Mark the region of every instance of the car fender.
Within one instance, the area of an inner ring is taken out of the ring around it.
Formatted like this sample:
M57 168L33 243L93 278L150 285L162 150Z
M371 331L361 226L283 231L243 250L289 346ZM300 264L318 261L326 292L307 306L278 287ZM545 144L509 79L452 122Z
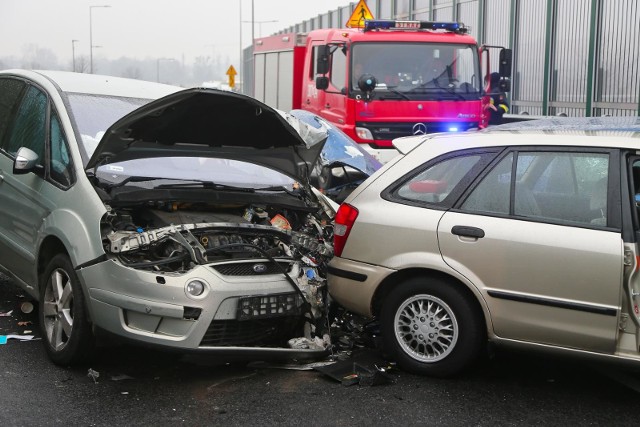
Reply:
M417 276L424 272L427 274L437 274L441 276L448 276L465 287L471 292L481 308L484 315L487 331L490 338L494 336L490 310L486 300L476 283L452 268L445 262L441 255L422 252L408 252L394 255L383 261L380 265L390 269L396 270L396 272L388 276L381 282L379 287L383 287L384 283L388 281L397 283L397 278L399 274L404 275L408 273L413 276ZM476 276L475 280L479 280Z
M101 216L97 213L84 218L80 216L78 212L66 208L53 210L45 219L41 225L39 235L41 236L38 245L38 260L41 254L42 244L48 236L53 236L60 240L65 247L73 265L76 267L104 255L102 247L99 225ZM73 235L69 235L69 230L74 230Z

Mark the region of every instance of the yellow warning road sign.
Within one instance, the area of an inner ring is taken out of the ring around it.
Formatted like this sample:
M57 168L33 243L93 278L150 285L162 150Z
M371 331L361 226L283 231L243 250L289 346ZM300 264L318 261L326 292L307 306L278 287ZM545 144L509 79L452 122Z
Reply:
M235 86L235 76L238 74L232 64L230 66L227 71L226 74L228 77L228 85L232 88L236 87Z
M359 0L351 16L347 22L345 27L352 28L364 28L365 20L373 20L374 18L371 12L366 4L365 0Z

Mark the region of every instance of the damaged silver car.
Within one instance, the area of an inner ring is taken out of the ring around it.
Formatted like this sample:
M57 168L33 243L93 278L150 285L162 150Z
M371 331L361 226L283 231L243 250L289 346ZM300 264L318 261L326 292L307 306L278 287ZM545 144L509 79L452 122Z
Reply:
M325 280L326 266L332 255L334 204L309 185L309 173L323 146L327 134L246 96L208 89L187 89L95 75L14 70L0 73L0 92L4 100L0 108L0 210L0 266L39 303L40 322L46 350L55 363L68 365L84 360L95 343L95 332L103 330L138 342L187 351L214 351L231 354L284 355L297 358L324 354L329 344Z

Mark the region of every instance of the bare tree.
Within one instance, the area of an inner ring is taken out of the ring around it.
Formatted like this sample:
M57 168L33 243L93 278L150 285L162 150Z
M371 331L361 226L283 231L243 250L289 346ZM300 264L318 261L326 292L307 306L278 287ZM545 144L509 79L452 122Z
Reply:
M28 69L59 69L58 61L56 56L50 48L41 48L35 44L28 44L23 47L22 67Z
M77 57L76 56L75 67L75 71L81 73L87 73L89 70L89 60L87 56L85 55L81 55Z
M140 68L136 66L131 65L126 68L122 73L122 77L130 78L135 79L140 79L142 78L142 74Z

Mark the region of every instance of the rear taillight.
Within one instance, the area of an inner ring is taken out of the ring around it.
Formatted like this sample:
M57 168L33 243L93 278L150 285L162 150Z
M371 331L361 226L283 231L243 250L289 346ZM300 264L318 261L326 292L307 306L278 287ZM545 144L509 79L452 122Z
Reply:
M336 256L341 256L343 250L350 232L359 212L356 208L348 204L344 203L339 208L335 217L334 236L334 252Z

